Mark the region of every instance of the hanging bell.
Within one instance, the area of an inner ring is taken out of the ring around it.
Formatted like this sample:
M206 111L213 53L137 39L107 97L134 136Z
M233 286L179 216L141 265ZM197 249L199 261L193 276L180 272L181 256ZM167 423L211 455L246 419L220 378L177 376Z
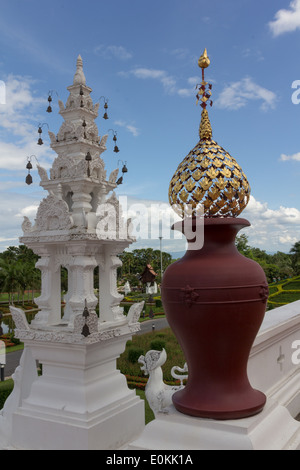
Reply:
M119 148L116 146L115 146L113 151L116 153L120 152L119 151Z
M85 130L86 126L86 122L84 118L82 125L84 129L84 133L83 136L85 140L86 138L86 134Z
M109 120L108 115L106 111L108 108L107 100L104 105L105 112L103 116L103 117L106 121L108 118Z
M123 180L123 176L121 176L116 182L117 186L118 185L122 184Z
M39 145L43 145L43 140L41 138L42 131L42 127L40 125L38 128L38 133L40 137L39 138L37 144Z
M128 170L126 166L126 164L124 164L122 170L122 172L123 174L128 172Z
M53 112L52 111L52 108L50 104L52 102L52 98L49 94L48 99L49 104L46 111L49 113Z
M86 155L85 159L88 163L87 174L88 177L90 177L90 162L92 159L90 152L88 151Z
M25 181L27 185L28 185L32 184L33 180L32 181L32 177L29 172L28 175L26 177Z
M31 163L29 160L26 166L26 169L31 170L33 168Z

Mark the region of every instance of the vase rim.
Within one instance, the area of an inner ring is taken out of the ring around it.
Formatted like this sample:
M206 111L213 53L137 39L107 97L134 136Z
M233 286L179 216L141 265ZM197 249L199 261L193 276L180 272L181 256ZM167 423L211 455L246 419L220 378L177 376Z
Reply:
M176 222L172 225L172 229L179 230L186 224L190 224L195 225L199 220L201 224L203 219L204 226L232 225L233 226L246 227L251 225L249 221L245 218L233 217L193 217L189 218L186 218L180 221Z

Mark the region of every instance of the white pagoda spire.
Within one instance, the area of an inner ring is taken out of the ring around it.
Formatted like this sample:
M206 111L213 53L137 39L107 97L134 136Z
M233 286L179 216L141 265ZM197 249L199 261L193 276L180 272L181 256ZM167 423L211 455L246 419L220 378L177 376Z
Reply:
M76 66L77 66L73 81L73 85L85 85L86 83L86 79L83 70L83 62L81 56L82 55L78 55L77 62Z

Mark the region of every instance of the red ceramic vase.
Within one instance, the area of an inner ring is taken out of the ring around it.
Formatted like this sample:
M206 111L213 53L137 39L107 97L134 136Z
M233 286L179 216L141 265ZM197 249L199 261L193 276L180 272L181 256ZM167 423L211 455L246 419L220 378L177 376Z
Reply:
M245 219L239 218L204 218L204 243L203 248L196 250L188 248L183 258L170 265L164 274L162 285L162 300L168 321L183 350L188 366L188 379L186 387L173 395L173 403L177 410L185 414L204 418L225 419L234 419L254 415L263 409L266 399L263 393L252 388L248 380L247 367L250 351L264 317L268 295L268 284L263 270L258 263L241 255L235 245L235 238L238 231L251 224ZM173 229L187 232L184 228L185 221L174 224ZM188 223L195 225L194 219Z

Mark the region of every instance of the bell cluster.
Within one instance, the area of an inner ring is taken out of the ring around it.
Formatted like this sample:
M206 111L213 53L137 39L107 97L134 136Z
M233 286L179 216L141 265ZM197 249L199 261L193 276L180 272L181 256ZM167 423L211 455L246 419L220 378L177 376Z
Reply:
M30 173L33 167L31 162L31 158L33 157L37 158L33 155L27 158L27 162L26 169L28 169L28 173L25 180L26 184L29 185L33 183L32 175ZM44 143L42 137L43 128L45 125L49 128L48 123L38 124L38 138L37 145L43 145ZM98 101L99 103L103 98L104 102L104 110L103 119L108 121L109 117L107 112L108 108L108 100L105 96L101 96ZM54 92L58 96L57 92L54 90L50 90L48 93L48 106L46 110L47 114L52 112L52 108L51 104L53 100L52 96ZM121 161L123 165L122 170L122 175L116 182L117 186L123 183L123 175L128 172L126 165L122 160L118 160L118 165ZM117 132L110 128L108 132L113 131L113 138L114 146L113 150L115 153L119 153L119 148L117 145ZM92 159L90 152L87 152L85 159L88 163L87 176L90 177L90 163ZM86 140L87 137L85 132L86 122L84 118L82 124L84 129L83 136ZM82 85L81 84L79 93L82 98L84 94ZM80 102L80 107L84 107L83 98Z

